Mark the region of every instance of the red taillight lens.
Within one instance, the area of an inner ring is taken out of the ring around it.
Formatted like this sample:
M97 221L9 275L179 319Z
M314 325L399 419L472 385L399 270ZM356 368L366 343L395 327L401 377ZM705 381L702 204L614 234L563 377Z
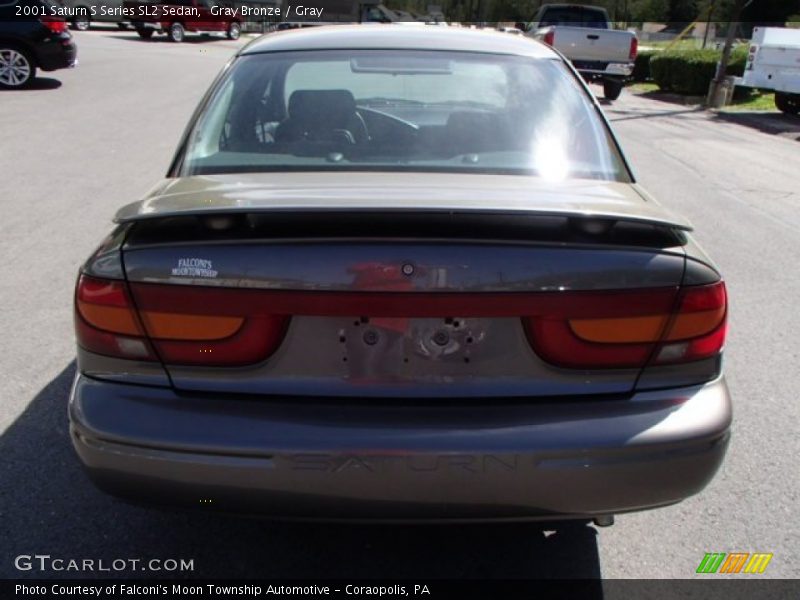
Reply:
M66 32L68 28L68 26L65 20L55 17L42 17L38 20L53 33L58 34Z
M555 35L555 31L551 29L544 34L543 38L543 42L548 45L552 46L554 45Z
M655 343L660 339L676 298L676 287L643 291L565 292L555 307L523 319L533 349L544 360L557 366L568 368L622 368L643 367L653 352Z
M92 352L125 359L154 361L160 359L167 364L184 365L233 366L252 364L264 360L276 350L284 335L289 316L269 314L265 307L269 305L247 290L216 289L140 284L131 284L131 292L124 281L105 280L83 275L79 279L76 294L76 331L79 345ZM137 299L135 309L130 293Z
M156 360L149 343L145 338L127 291L125 283L121 281L101 280L81 274L77 285L75 303L75 321L77 342L80 346L94 353L126 359L151 361Z
M654 364L662 364L700 360L717 355L723 348L727 330L727 295L723 281L712 285L685 288L681 294L678 309L663 338L663 342L654 358Z
M542 318L527 320L529 338L537 354L544 360L557 366L568 368L620 368L644 366L652 351L652 344L642 343L633 343L617 344L588 342L576 336L566 321Z
M364 315L379 317L515 317L521 315L532 348L543 360L563 368L639 368L649 364L668 364L699 360L717 355L725 342L727 301L723 282L704 286L627 291L514 294L311 293L136 283L103 280L83 275L79 280L76 296L76 325L79 345L93 352L129 359L157 360L176 365L235 366L258 363L270 357L282 343L291 315L341 316Z
M725 339L727 302L724 284L719 282L711 285L684 288L676 298L676 289L631 292L625 291L598 293L568 293L564 295L563 309L545 312L523 319L532 347L541 358L557 366L568 368L642 368L651 360L656 364L688 362L714 356L721 351Z
M146 332L161 359L167 364L183 365L230 366L253 364L266 359L276 350L284 336L289 319L288 315L271 313L268 298L252 290L191 287L134 283L131 287Z
M630 61L634 61L636 59L638 52L638 39L635 37L633 37L630 42L629 59Z

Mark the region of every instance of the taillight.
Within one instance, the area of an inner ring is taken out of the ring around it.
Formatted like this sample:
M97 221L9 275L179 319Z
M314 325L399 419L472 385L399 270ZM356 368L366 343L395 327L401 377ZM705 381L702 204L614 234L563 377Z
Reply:
M277 348L285 332L289 317L268 314L251 302L237 302L238 291L139 284L132 284L132 292L136 300L135 308L126 282L100 279L83 275L79 279L76 296L76 332L79 345L92 352L124 359L154 361L160 359L167 364L182 365L233 366L252 364L268 358Z
M654 345L660 338L676 298L677 288L664 288L651 290L592 292L565 292L561 294L561 301L547 311L534 312L524 320L529 339L536 353L544 360L557 366L568 368L623 368L644 366L654 350Z
M635 61L638 53L638 39L634 36L631 40L630 44L629 55L629 61Z
M710 285L684 288L681 294L677 310L666 331L661 344L653 360L654 364L660 364L695 361L714 356L722 350L727 332L727 297L723 281Z
M133 283L131 287L145 331L159 356L165 364L184 365L232 366L252 364L265 360L276 350L284 336L289 319L288 315L270 313L269 302L261 301L249 290L225 289Z
M58 34L66 32L68 28L67 22L65 20L55 17L49 17L45 16L40 18L39 20L43 25L49 29L51 33Z
M758 45L749 45L748 56L746 66L746 70L752 70L754 67L754 63L758 49Z
M721 351L726 335L727 298L724 283L690 287L590 292L576 291L522 294L364 293L317 293L136 283L102 279L82 274L76 291L76 326L79 345L92 352L135 360L158 360L175 365L236 366L258 363L270 357L280 346L292 315L327 316L424 317L521 317L532 348L544 360L558 367L587 369L618 368L641 368L648 364L682 363L713 357Z
M543 42L548 45L552 46L554 45L555 35L555 30L551 29L544 34L543 38Z
M145 336L129 297L124 281L115 280L104 280L82 275L78 281L75 300L75 317L76 335L79 346L94 353L126 359L152 361L157 360Z
M565 293L563 308L524 318L524 322L531 345L542 359L557 366L568 368L641 368L648 363L661 364L688 362L714 356L721 351L725 339L727 302L724 284L719 282L711 285L684 288L679 293L673 288L647 291L587 292Z

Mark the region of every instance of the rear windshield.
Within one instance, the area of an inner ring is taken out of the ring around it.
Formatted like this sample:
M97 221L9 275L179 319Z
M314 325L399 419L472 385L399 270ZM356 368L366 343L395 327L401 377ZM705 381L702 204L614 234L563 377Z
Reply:
M608 28L607 14L604 11L587 7L579 7L559 7L549 8L544 11L539 23L540 27L559 25L604 29Z
M242 172L359 170L494 173L536 175L556 180L569 177L629 181L628 172L587 94L560 61L470 53L392 51L317 51L247 55L238 59L218 85L192 129L182 162L182 175Z

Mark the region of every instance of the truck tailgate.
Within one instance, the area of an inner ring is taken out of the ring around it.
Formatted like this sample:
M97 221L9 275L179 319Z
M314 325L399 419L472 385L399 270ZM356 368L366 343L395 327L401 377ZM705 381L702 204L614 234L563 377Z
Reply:
M630 53L631 41L634 36L632 32L578 27L558 26L554 28L554 47L560 51L569 59L573 61L628 62Z

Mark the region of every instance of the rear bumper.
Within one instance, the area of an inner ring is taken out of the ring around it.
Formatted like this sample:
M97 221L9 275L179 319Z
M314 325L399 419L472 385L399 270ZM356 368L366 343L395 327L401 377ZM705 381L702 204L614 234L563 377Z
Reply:
M92 480L102 489L135 501L280 517L376 520L512 519L586 517L652 508L674 503L700 491L715 474L726 452L732 407L724 380L694 387L637 394L628 399L568 400L529 403L420 405L356 402L346 405L303 399L227 398L219 396L181 396L168 389L103 382L78 375L68 406L73 443Z
M65 40L55 39L50 42L38 45L36 49L36 59L38 67L43 71L52 71L65 68L71 68L77 66L77 47L72 39Z
M574 61L573 64L578 71L585 77L595 77L599 78L604 77L627 78L632 74L634 65L633 63L613 63L582 61Z

